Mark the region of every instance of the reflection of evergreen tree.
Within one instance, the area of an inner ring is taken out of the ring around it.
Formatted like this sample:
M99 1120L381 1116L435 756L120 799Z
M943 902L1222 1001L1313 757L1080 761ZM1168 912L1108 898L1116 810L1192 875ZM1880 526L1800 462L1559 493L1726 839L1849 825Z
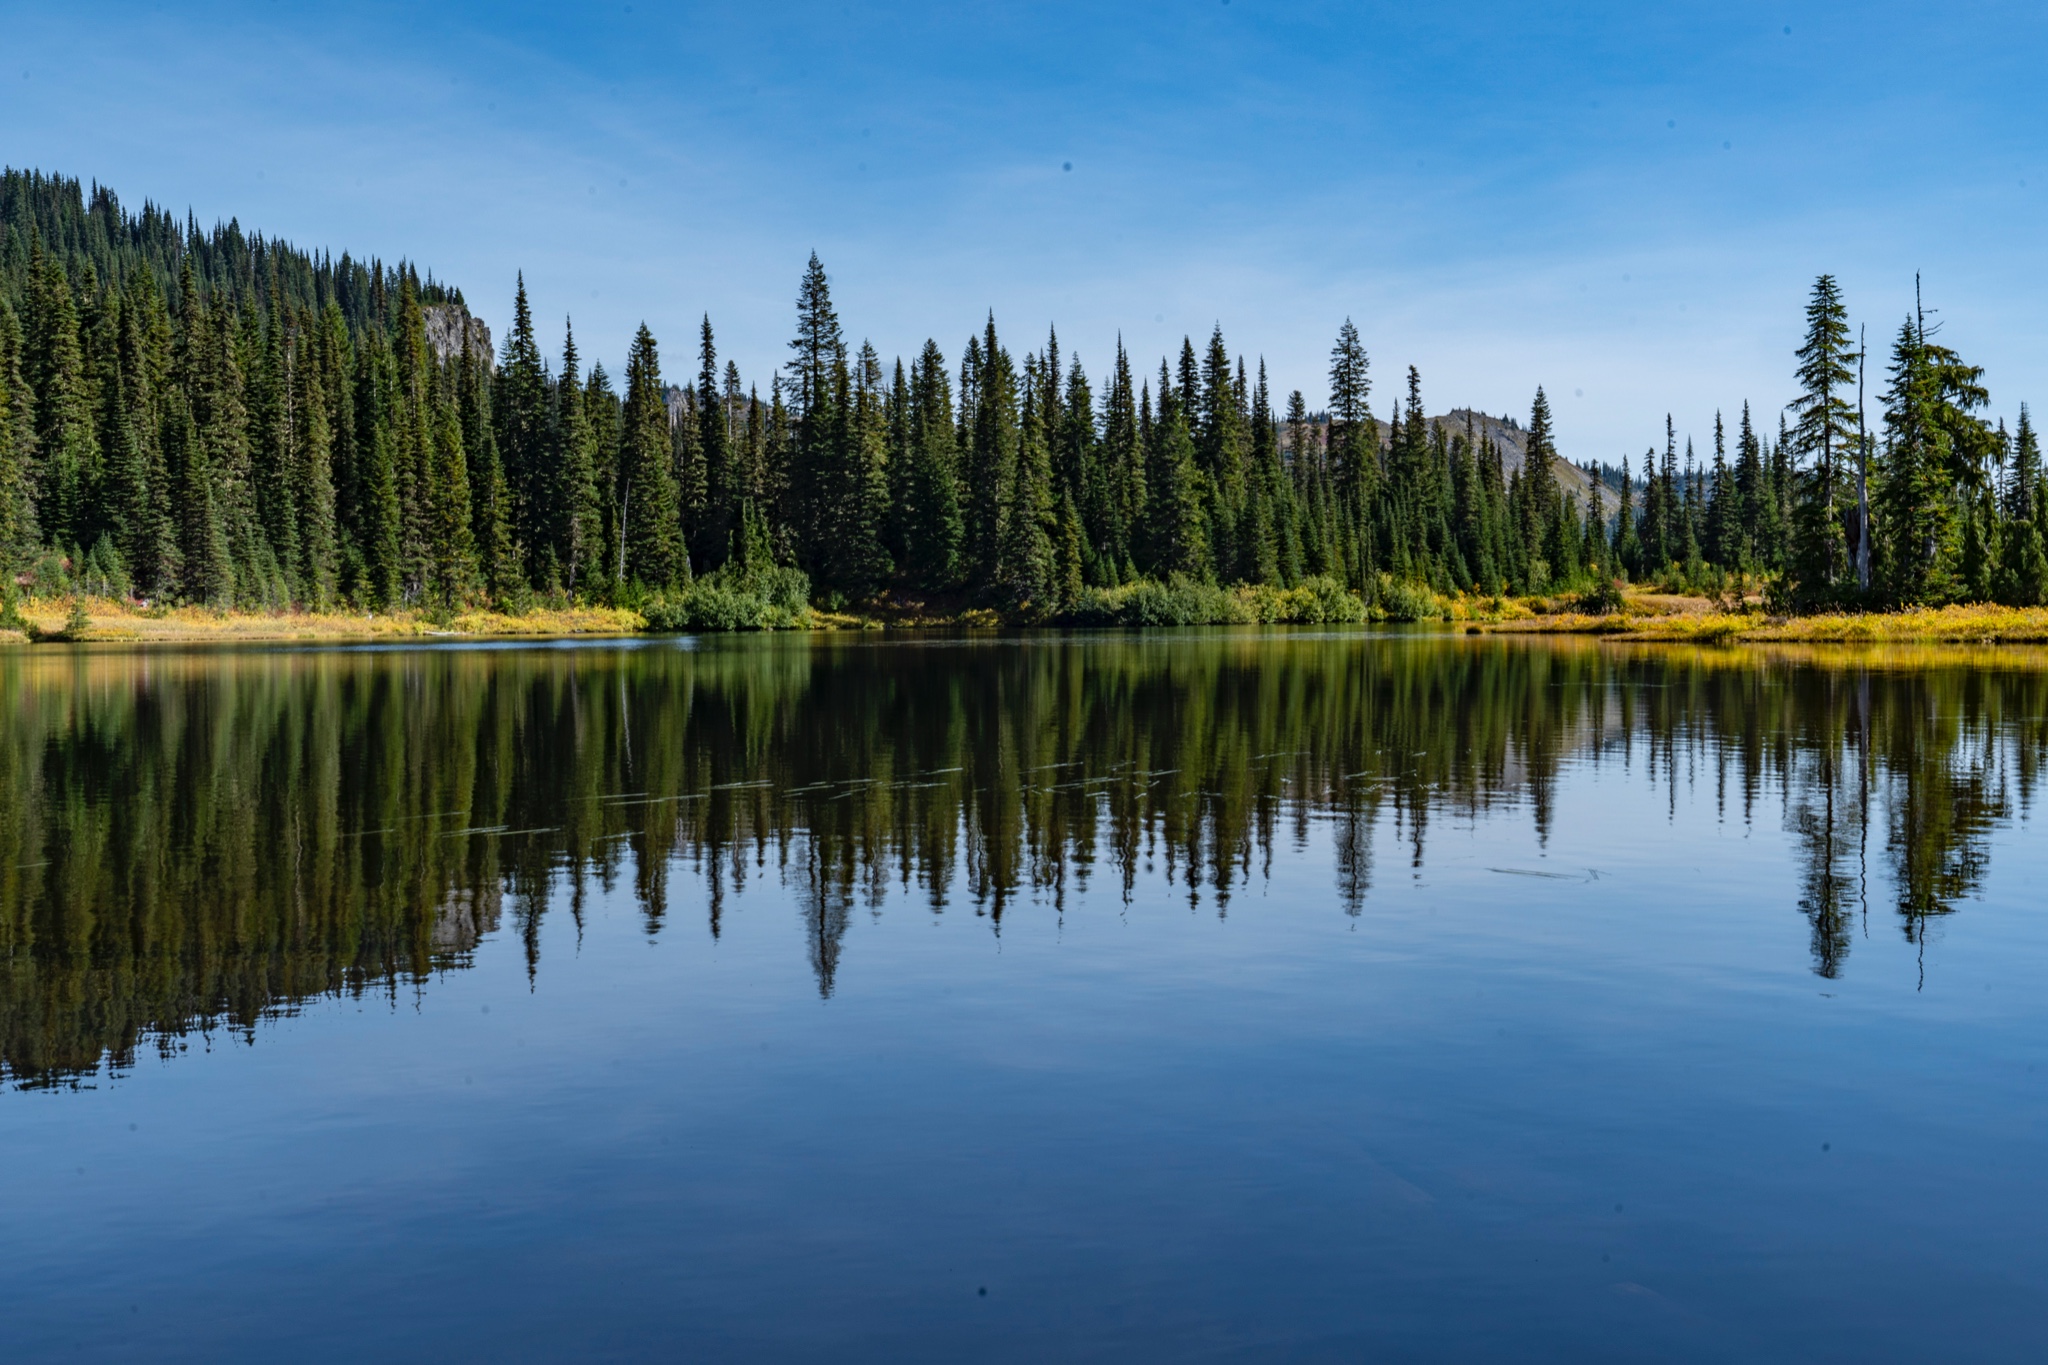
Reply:
M1863 898L1864 879L1860 863L1864 849L1867 785L1857 782L1860 775L1854 756L1828 749L1807 755L1805 779L1790 789L1795 793L1787 811L1787 824L1801 850L1799 907L1811 923L1813 968L1816 974L1831 980L1839 976L1850 948L1854 915Z
M1983 884L1992 834L2033 798L2048 738L2048 670L1987 673L1933 655L1916 671L1760 663L1754 655L1649 654L1571 641L1553 646L1285 635L1097 638L1022 649L998 640L946 649L880 650L857 641L751 640L687 650L157 656L145 683L121 655L14 654L0 665L0 1010L0 1064L21 1080L56 1080L211 1027L243 1028L310 995L367 991L460 963L480 932L509 923L536 967L547 913L579 915L592 887L623 887L640 902L649 934L673 934L680 907L702 908L713 934L728 899L765 874L794 891L820 991L833 992L856 905L915 904L989 918L1064 909L1090 884L1129 894L1161 878L1217 912L1318 823L1330 832L1336 903L1356 915L1370 892L1376 839L1386 833L1420 864L1433 826L1526 810L1541 838L1556 818L1567 763L1639 762L1669 790L1709 780L1748 816L1775 790L1800 856L1796 898L1813 923L1815 970L1843 971L1874 843L1904 932L1913 939Z

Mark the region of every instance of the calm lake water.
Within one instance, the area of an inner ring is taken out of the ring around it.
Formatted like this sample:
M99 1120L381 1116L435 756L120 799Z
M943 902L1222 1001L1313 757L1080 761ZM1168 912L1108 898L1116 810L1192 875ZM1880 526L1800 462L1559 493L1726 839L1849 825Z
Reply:
M0 1358L195 1359L2038 1361L2048 1356L2048 861L2033 818L2048 758L2048 658L2021 652L1770 653L1422 635L1208 631L1137 636L813 637L529 647L133 652L39 648L0 656Z

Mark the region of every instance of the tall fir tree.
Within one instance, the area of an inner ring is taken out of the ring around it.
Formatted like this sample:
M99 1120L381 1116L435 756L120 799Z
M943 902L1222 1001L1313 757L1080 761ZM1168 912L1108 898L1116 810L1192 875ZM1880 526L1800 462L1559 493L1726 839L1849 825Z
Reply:
M0 573L11 575L33 555L41 536L36 522L31 465L33 434L31 400L22 378L20 363L21 338L14 311L0 300Z
M912 370L909 426L912 467L910 475L906 541L909 569L916 584L930 591L945 591L958 587L962 565L964 530L957 481L957 438L946 362L936 342L928 339Z
M728 543L735 528L739 491L734 448L734 401L738 396L738 375L735 369L730 386L723 383L717 362L718 354L713 328L707 312L700 323L699 366L697 385L699 438L705 482L705 494L694 543L695 555L709 567L725 558Z
M970 579L983 586L998 582L1004 518L1012 500L1012 483L1017 466L1019 436L1017 375L1010 354L1000 345L992 313L973 356L980 362L972 380L974 391L973 425L967 453L963 505Z
M525 573L537 576L542 573L542 557L559 551L561 490L557 482L561 466L549 457L551 419L548 377L537 339L522 270L517 276L512 326L505 339L494 384L495 394L491 410L499 468L492 481L501 476L508 496L502 509L488 488L483 492L493 516L504 515L506 548L514 541L526 549ZM493 593L507 590L510 584L494 583Z
M1794 559L1790 570L1796 598L1808 602L1832 601L1843 592L1849 564L1844 524L1845 496L1849 490L1844 463L1855 448L1855 409L1841 393L1855 380L1854 358L1845 306L1835 277L1824 274L1817 278L1807 307L1805 337L1796 354L1800 396L1787 407L1796 417L1794 436L1796 453L1803 461L1796 497Z
M1159 395L1147 472L1150 518L1150 570L1163 579L1177 574L1203 581L1211 577L1210 547L1203 509L1201 471L1182 396L1162 363Z
M1040 613L1055 605L1054 556L1050 525L1054 513L1050 453L1047 447L1038 359L1028 356L1024 365L1022 411L1014 467L1008 483L1009 498L1004 509L995 577L998 594L1007 605Z
M1996 593L2000 601L2017 606L2038 606L2048 602L2048 545L2044 545L2042 526L2041 459L2039 444L2026 404L2021 406L2013 439L2005 509L2006 528Z
M43 533L60 545L75 545L89 530L87 496L99 459L77 306L67 275L57 260L42 255L39 243L32 243L31 270L34 277L25 357L36 427L37 500Z
M553 447L555 471L552 480L560 490L559 508L551 531L563 577L562 586L573 594L590 578L604 579L603 550L604 520L593 431L587 417L572 326L565 321L564 355L554 403Z
M672 443L655 339L643 322L636 333L627 364L627 389L621 423L619 503L625 579L650 588L665 588L682 579L677 491L672 470Z

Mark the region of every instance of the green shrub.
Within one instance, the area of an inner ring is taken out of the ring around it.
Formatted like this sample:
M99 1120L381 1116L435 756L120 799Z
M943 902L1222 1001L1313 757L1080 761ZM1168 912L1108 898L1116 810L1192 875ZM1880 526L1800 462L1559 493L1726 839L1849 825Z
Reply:
M0 630L16 631L27 635L30 625L20 611L20 600L14 577L11 572L0 571Z
M1085 588L1074 608L1062 618L1065 623L1082 626L1138 628L1205 625L1363 622L1367 617L1366 605L1333 578L1309 578L1290 590L1271 585L1241 585L1228 589L1176 576L1164 584L1148 578L1111 588Z
M1588 615L1609 615L1624 610L1625 598L1620 580L1609 579L1578 595L1574 603L1577 610Z
M1325 576L1315 576L1303 580L1296 588L1289 590L1290 612L1284 619L1309 624L1363 623L1368 617L1366 605L1360 597L1349 591L1336 579Z
M1374 614L1381 619L1398 622L1414 622L1442 619L1445 613L1435 594L1425 585L1404 580L1397 580L1386 574L1380 574L1377 581L1373 605Z
M639 605L650 632L721 632L802 628L810 625L809 578L799 569L776 566L747 570L728 564L673 593L652 595Z
M69 573L73 562L66 556L53 551L38 556L31 569L30 593L38 597L55 597L69 592L73 584Z
M1070 624L1086 626L1150 627L1250 623L1255 617L1232 592L1177 575L1165 584L1149 579L1111 588L1085 588L1072 610L1063 618Z

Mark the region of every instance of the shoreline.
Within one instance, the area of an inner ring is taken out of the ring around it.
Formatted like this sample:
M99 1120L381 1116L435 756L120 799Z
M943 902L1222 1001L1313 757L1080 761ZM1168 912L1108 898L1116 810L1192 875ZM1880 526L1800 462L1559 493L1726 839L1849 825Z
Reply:
M1836 613L1774 617L1757 610L1738 612L1709 610L1656 614L1591 615L1570 613L1483 624L1467 628L1488 635L1587 635L1628 643L1869 645L1876 644L1920 644L2027 645L2048 643L2048 608L2017 608L1983 604L1912 608L1896 612Z
M23 644L64 643L164 644L171 645L455 639L482 640L577 636L618 637L642 634L646 623L637 611L600 607L542 608L520 615L478 610L441 615L411 610L388 612L244 612L195 607L142 610L106 599L85 598L83 607L89 622L81 628L70 627L70 601L23 602L18 609L31 631L0 630L0 641Z
M0 630L0 644L84 643L177 645L627 637L648 634L646 619L635 609L591 606L536 608L520 614L481 610L444 614L413 610L386 612L224 612L198 606L145 610L106 599L84 601L87 625L73 628L69 599L23 602L19 611L31 631ZM1411 623L1455 634L1491 636L1586 636L1619 643L1872 645L1884 644L2048 645L2048 609L1974 605L1772 618L1757 608L1730 612L1701 599L1659 597L1642 609L1596 615L1569 611L1541 614L1520 607L1505 619L1456 613L1446 619ZM813 624L786 633L1000 629L1005 624L990 611L871 613L813 611Z

